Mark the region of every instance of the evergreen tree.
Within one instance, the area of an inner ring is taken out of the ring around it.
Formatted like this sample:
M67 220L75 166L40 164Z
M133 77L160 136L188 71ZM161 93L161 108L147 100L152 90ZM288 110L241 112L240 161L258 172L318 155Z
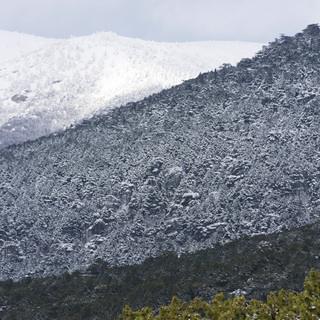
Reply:
M226 299L222 293L216 294L211 304L203 301L198 297L189 303L183 302L174 296L169 306L161 306L158 315L154 317L151 308L144 308L139 311L132 311L127 305L123 310L120 320L202 320L208 319L217 320L236 320L249 319L272 320L292 320L296 319L307 320L318 320L320 316L320 278L319 273L312 268L305 280L305 291L298 293L291 291L280 290L278 294L271 292L267 299L266 303L253 299L247 303L244 296Z

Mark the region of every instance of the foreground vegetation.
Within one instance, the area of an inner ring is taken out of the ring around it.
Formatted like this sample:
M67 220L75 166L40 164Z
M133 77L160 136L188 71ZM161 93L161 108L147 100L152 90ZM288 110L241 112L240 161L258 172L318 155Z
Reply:
M131 310L129 306L125 307L119 319L124 320L176 320L181 319L190 320L213 319L219 320L246 319L294 319L317 320L320 316L320 281L319 272L311 269L309 276L305 280L305 290L300 293L282 290L277 295L271 291L266 303L253 299L247 302L244 296L236 297L233 299L226 299L222 293L216 294L211 304L204 301L197 297L188 304L180 301L177 297L174 296L169 306L161 306L157 316L154 316L151 308L147 307L135 312Z
M251 237L246 237L224 245L217 245L213 248L179 256L172 252L164 252L157 257L147 259L142 264L112 267L103 261L98 261L86 270L41 278L27 277L17 282L10 280L0 282L0 319L62 319L66 320L77 319L94 319L112 320L117 319L126 304L136 311L147 305L155 311L161 306L169 305L173 296L178 296L181 300L189 302L200 296L203 301L209 302L217 293L223 293L226 299L239 295L245 295L247 300L258 300L266 302L270 291L277 292L282 288L296 292L304 291L303 282L311 267L320 270L320 241L319 237L320 223L314 224L290 230L285 230L278 234L262 235Z

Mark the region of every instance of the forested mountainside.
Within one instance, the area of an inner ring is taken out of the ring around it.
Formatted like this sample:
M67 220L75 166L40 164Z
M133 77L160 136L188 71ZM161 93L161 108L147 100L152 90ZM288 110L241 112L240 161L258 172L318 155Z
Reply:
M255 299L265 301L270 291L277 292L281 289L292 290L299 292L303 290L304 279L311 267L320 268L319 252L320 248L319 227L320 222L274 234L247 237L222 245L216 245L212 248L198 251L194 253L182 254L179 258L174 252L164 252L153 258L148 258L142 264L113 267L102 261L98 261L82 272L65 273L59 276L49 276L42 278L27 277L17 282L10 280L0 282L0 319L94 319L115 320L127 304L134 310L147 306L156 311L162 305L167 305L174 295L185 301L189 302L197 296L210 303L216 294L222 293L229 299L243 294L246 300Z
M111 32L103 32L83 37L75 37L65 40L51 40L13 33L4 33L0 31L0 41L3 41L0 61L0 148L38 138L62 130L83 120L129 102L138 101L149 95L178 84L185 80L196 77L199 73L210 71L226 62L235 64L242 58L251 57L263 46L259 43L216 41L173 43L146 41L119 36ZM1 56L10 56L22 46L26 54L29 46L36 49L37 45L43 49L22 56L16 55L16 59L1 64Z
M21 145L9 147L0 151L1 210L0 223L1 247L1 279L16 279L29 275L45 275L83 268L98 258L108 261L112 265L138 263L165 250L175 251L179 254L211 247L218 242L223 243L243 236L275 232L313 222L319 219L320 192L319 139L320 30L318 25L311 25L294 37L283 36L266 47L252 59L243 60L235 67L226 65L219 70L201 75L180 85L140 101L110 111L107 115L94 118L64 132Z

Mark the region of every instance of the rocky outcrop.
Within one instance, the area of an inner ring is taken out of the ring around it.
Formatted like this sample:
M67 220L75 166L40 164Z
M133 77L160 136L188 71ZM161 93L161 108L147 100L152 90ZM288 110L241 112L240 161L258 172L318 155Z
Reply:
M11 100L17 103L25 102L26 101L28 97L24 95L20 94L17 94L13 96L12 95Z

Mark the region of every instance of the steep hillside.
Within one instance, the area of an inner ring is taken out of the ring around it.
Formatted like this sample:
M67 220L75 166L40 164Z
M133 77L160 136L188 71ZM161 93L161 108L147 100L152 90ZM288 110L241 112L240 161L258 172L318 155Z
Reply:
M318 25L311 25L294 37L282 37L265 48L252 59L244 59L235 67L228 65L136 103L117 108L102 117L96 117L64 132L21 145L9 147L0 151L1 211L0 226L2 261L1 278L19 278L28 274L44 275L82 268L99 257L113 264L125 264L139 262L164 250L172 250L179 254L211 247L218 242L224 243L242 236L274 232L310 223L319 219L320 177L319 111L320 33Z
M0 66L0 148L15 143L19 143L64 129L72 124L78 123L83 119L129 102L139 100L151 94L180 83L184 80L196 77L199 73L213 70L224 63L230 63L234 64L244 57L250 57L261 48L263 44L238 42L202 42L180 43L161 43L121 37L113 33L99 33L91 36L74 38L58 41L43 49ZM9 45L13 45L9 40Z

